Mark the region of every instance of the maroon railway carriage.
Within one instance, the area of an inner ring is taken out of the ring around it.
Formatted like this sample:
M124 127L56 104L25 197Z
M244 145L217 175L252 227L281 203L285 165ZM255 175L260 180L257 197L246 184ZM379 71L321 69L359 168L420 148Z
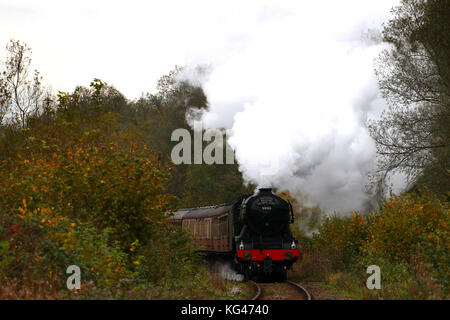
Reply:
M212 252L227 253L232 251L232 238L231 236L233 228L232 221L233 223L232 214L233 204L226 205L214 206L197 208L181 209L175 212L172 218L172 223L190 231L195 247L204 251Z

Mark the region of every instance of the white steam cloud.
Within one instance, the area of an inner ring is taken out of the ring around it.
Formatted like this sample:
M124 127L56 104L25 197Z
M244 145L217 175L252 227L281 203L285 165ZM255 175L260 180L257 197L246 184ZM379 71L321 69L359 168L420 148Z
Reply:
M201 115L205 128L231 128L233 133L228 143L235 149L236 158L246 180L262 186L272 186L308 195L311 200L331 210L342 212L354 209L363 209L367 196L364 192L368 172L374 167L375 147L366 127L367 118L377 118L386 103L379 97L373 61L384 45L376 41L376 32L389 17L391 7L397 5L397 1L292 1L260 4L252 2L235 15L227 18L226 25L232 26L228 33L224 31L211 45L192 54L181 77L202 86L208 98L209 110ZM208 65L207 72L199 72L196 65Z

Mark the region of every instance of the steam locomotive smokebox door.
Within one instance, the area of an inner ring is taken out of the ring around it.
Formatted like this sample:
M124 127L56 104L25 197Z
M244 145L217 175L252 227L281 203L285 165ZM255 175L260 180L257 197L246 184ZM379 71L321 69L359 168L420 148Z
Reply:
M271 273L272 271L272 259L268 257L263 260L263 271L266 273Z
M264 236L280 234L289 222L290 216L290 210L287 202L272 193L271 189L267 188L261 188L258 194L248 200L246 215L246 222L250 228L255 234L259 234Z

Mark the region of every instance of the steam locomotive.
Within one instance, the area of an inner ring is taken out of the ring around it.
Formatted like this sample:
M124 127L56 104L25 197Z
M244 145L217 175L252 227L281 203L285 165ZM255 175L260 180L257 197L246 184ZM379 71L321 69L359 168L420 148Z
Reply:
M201 250L212 253L220 253L230 255L236 271L244 275L245 279L261 278L281 281L285 279L287 271L299 257L298 242L291 232L289 224L294 222L294 214L292 206L289 202L275 195L270 188L261 188L256 194L243 196L231 203L215 206L180 209L173 214L171 218L173 224L186 229L191 233L194 245Z

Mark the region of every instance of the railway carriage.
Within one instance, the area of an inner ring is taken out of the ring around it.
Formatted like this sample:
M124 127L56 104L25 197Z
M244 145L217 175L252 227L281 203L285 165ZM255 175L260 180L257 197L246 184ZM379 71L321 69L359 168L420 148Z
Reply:
M233 204L196 208L181 209L175 212L172 218L172 223L190 231L195 247L204 251L212 252L225 253L231 252L232 248L232 239L230 236L233 232Z
M299 257L298 242L292 234L289 226L294 220L294 213L290 203L272 193L271 189L264 188L259 190L256 194L243 196L232 203L206 207L180 209L173 214L172 219L173 224L188 230L191 234L195 247L206 252L226 254L230 255L236 270L248 279L261 276L278 280L285 280L286 272Z

